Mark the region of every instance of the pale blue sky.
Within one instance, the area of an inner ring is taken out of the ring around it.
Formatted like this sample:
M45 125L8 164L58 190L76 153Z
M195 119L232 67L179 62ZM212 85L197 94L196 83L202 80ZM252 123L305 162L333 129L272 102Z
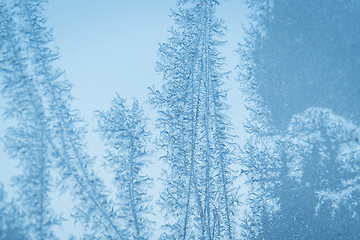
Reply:
M85 116L91 114L95 110L109 105L111 99L116 91L120 92L125 98L134 96L144 101L147 97L147 87L160 82L161 77L154 70L157 59L158 43L165 41L168 35L167 31L172 23L169 17L169 9L175 6L175 0L135 0L131 1L119 0L96 1L92 0L51 0L47 10L48 20L48 25L53 28L56 41L55 45L60 48L61 58L58 65L65 70L70 81L74 84L73 95L78 98L77 105ZM218 15L225 19L229 30L225 39L229 41L224 50L229 64L228 68L232 70L238 63L238 55L233 51L237 48L236 44L242 39L242 28L240 23L244 21L243 6L240 0L223 1L219 8Z
M135 97L144 102L147 98L147 87L154 85L161 86L161 76L154 71L157 58L158 43L166 41L168 35L167 31L173 23L169 16L170 8L175 6L175 0L110 0L103 1L95 0L50 0L45 12L48 19L48 26L53 29L55 40L54 45L59 48L61 58L56 64L66 72L66 76L73 84L74 107L80 110L81 114L89 124L88 145L90 153L101 157L104 149L97 134L92 131L96 126L96 119L93 118L95 110L105 110L110 107L110 103L116 92L129 99ZM222 2L218 10L218 16L224 19L228 30L224 39L229 42L221 50L227 59L226 71L234 70L239 61L239 55L235 52L238 42L242 41L243 35L242 24L246 21L245 16L246 10L241 0L228 0ZM234 82L238 72L234 71L224 86L230 88L229 97L229 102L233 107L230 114L234 125L234 134L242 134L242 122L245 116L238 83ZM1 144L0 155L0 181L6 185L6 190L11 191L9 185L11 176L18 171L14 168L15 163L8 160ZM64 224L61 236L66 237L68 233L76 231L72 224ZM146 113L155 121L155 112L145 105ZM7 124L2 123L0 127L1 136ZM61 199L54 204L61 204Z

